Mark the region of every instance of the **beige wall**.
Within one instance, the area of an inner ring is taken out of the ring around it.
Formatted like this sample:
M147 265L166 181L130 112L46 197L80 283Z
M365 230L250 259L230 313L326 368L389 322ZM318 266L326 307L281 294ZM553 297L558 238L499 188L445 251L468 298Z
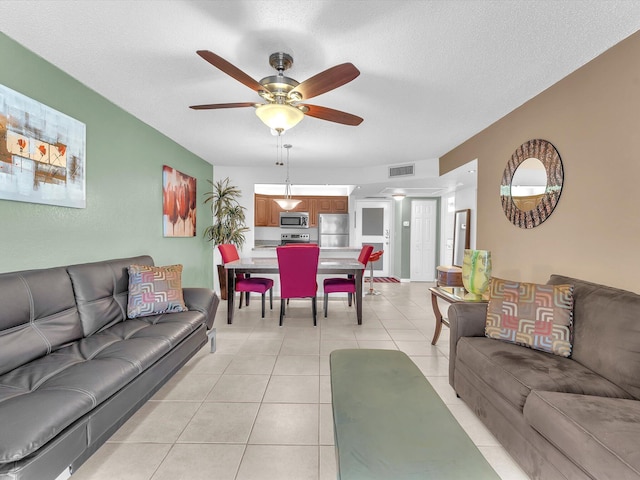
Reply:
M473 159L478 158L478 185L477 248L492 250L494 276L516 280L545 282L551 273L559 273L640 292L640 221L640 45L639 31L440 158L440 174L445 173ZM515 149L528 139L542 138L554 144L563 161L565 178L563 191L555 211L543 224L533 229L521 229L511 224L503 214L499 194L499 187L504 167ZM536 66L532 65L531 74L535 75Z

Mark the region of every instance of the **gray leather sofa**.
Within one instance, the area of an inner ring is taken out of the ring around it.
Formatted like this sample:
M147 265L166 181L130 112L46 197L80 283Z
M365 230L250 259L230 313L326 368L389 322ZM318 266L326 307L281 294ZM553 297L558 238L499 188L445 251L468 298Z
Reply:
M212 290L201 288L183 288L184 299L189 311L127 319L128 266L132 264L153 265L151 256L138 257L54 268L0 274L0 480L53 480L68 468L72 473L94 452L183 365L207 342L207 330L212 328L219 299Z
M640 479L640 296L630 292L553 274L548 284L574 284L574 335L572 356L567 358L484 337L486 304L457 303L450 307L450 382L458 394L471 408L531 478L548 480L561 479Z

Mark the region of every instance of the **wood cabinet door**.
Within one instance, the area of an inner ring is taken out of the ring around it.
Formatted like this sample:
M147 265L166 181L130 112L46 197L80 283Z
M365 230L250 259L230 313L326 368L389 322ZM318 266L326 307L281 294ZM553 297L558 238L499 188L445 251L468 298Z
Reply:
M309 199L309 226L312 227L317 227L318 225L317 199L317 198L314 197Z
M272 199L274 198L269 198L269 211L270 213L268 222L268 226L272 226L279 227L280 225L280 217L279 219L280 212L285 211Z
M254 198L254 208L255 206L254 215L254 222L255 226L268 226L269 222L270 212L270 207L269 203L274 203L270 198L260 195L256 194Z
M332 201L330 197L317 197L316 201L317 207L317 213L331 213L332 209L331 205Z
M331 199L331 209L332 213L348 213L348 197L336 197Z
M302 201L291 211L300 212L309 212L310 210L310 200L308 197L296 196L292 196L292 198L297 199Z
M327 197L316 197L316 213L330 213L331 211L331 198Z

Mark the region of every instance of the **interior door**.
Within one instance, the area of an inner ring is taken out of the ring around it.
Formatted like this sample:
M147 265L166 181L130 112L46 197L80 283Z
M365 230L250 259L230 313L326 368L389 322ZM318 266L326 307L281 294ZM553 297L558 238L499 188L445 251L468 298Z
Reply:
M392 256L390 237L390 226L391 222L390 215L391 210L390 205L390 201L371 201L361 200L356 202L355 236L356 246L360 247L365 244L369 244L374 246L374 252L385 250L380 261L373 263L373 273L374 277L383 277L389 275L389 263ZM370 271L370 267L368 267L364 275L367 276Z
M414 200L411 204L411 235L410 242L411 246L410 257L410 281L426 281L431 282L435 280L436 269L437 215L437 200Z

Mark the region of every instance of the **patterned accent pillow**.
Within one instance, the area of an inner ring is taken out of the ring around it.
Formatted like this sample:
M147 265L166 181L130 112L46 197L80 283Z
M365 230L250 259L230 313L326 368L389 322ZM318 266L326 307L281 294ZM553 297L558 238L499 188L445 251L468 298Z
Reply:
M490 294L485 329L485 333L487 337L509 342L561 356L567 357L571 355L573 335L573 285L542 285L504 280L495 277L491 279Z
M182 312L188 310L184 302L181 283L182 265L173 265L160 267L141 265L131 265L128 267L129 279L127 314L128 318L133 318L154 315L164 313Z

